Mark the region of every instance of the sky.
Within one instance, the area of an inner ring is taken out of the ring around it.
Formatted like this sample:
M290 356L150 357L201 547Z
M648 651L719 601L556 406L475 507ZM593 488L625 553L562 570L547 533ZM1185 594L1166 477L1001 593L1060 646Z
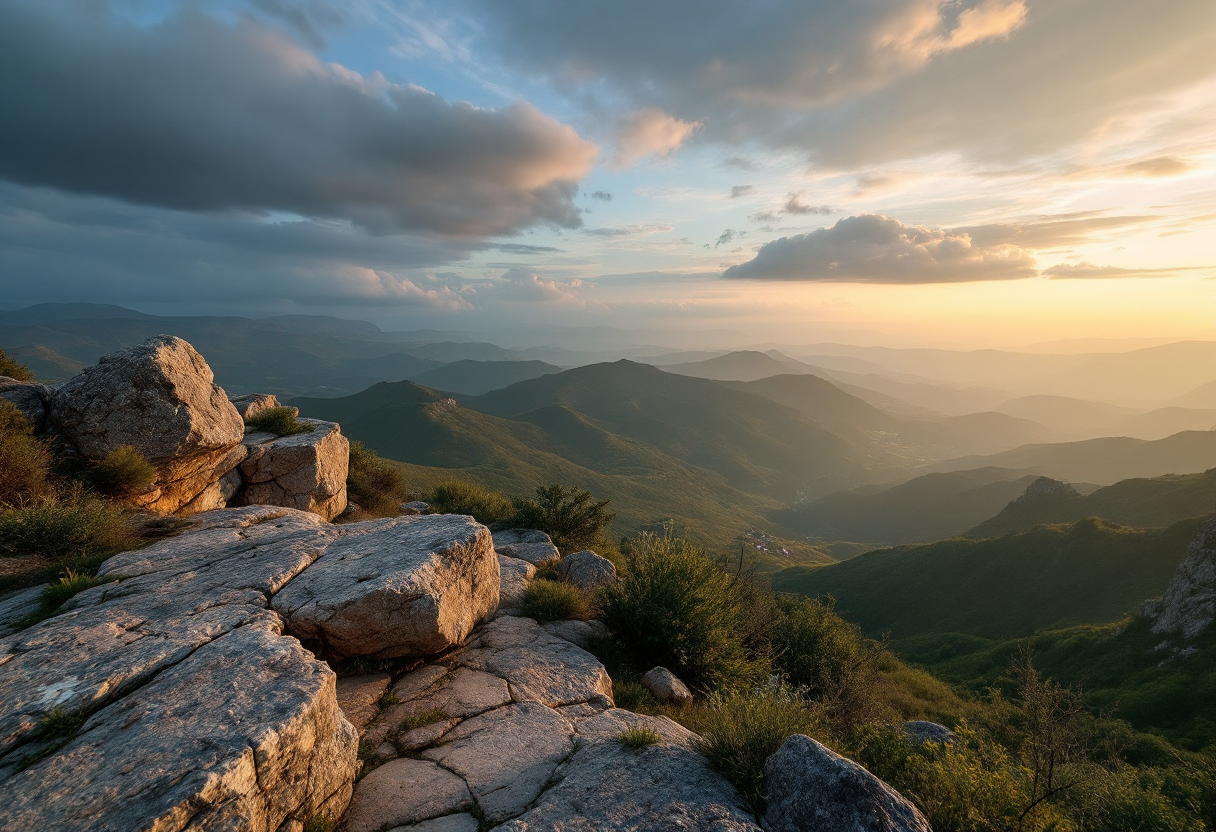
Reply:
M807 0L553 0L124 2L0 0L0 299L7 308L48 301L106 302L164 314L329 314L375 321L383 327L472 331L543 324L730 330L768 341L866 340L968 346L1008 346L1064 338L1216 338L1216 3L1206 0Z

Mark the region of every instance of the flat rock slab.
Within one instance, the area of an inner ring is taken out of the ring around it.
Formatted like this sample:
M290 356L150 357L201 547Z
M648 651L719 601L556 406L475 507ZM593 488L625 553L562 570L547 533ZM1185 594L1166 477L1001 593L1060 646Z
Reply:
M636 751L627 749L614 739L584 741L571 759L554 773L561 782L544 792L527 813L496 828L505 832L607 832L611 830L645 830L652 832L760 832L750 811L734 787L711 769L703 757L683 746L662 744Z
M388 688L391 678L388 674L379 673L338 679L336 690L339 707L358 732L361 735L379 712L378 701Z
M504 556L525 560L535 566L561 557L559 551L547 534L538 530L510 529L493 533L494 549Z
M310 419L299 419L301 423L311 427L311 431L279 437L263 433L250 433L243 438L248 453L240 465L240 471L245 483L243 498L247 504L281 505L311 512L330 520L339 515L347 506L346 482L349 463L349 441L342 435L338 423Z
M341 526L341 536L329 546L315 564L274 598L274 608L287 619L289 630L298 637L320 641L334 658L359 655L383 658L430 655L457 645L467 637L475 625L497 609L499 593L499 568L489 531L470 517L459 515L431 515L380 519Z
M430 761L414 759L397 759L388 762L369 773L358 784L346 815L345 826L347 832L379 832L384 829L417 823L467 810L472 806L472 797L463 779Z
M485 671L508 681L515 701L536 701L553 707L597 700L612 702L612 682L602 664L592 655L570 642L549 634L532 619L502 616L483 627L467 649L454 658L468 667Z
M46 584L10 592L0 598L0 636L5 636L19 629L24 619L41 606L41 594Z
M478 832L480 826L478 820L469 813L458 813L407 826L396 827L389 832Z

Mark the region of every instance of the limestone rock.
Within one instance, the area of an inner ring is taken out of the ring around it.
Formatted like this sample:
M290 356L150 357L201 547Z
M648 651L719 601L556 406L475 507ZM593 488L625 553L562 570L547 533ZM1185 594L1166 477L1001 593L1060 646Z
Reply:
M243 420L247 420L262 412L280 406L277 397L271 394L250 393L229 398Z
M309 432L279 437L264 433L251 433L243 438L248 452L240 467L241 474L245 482L244 500L247 504L279 505L312 512L332 521L347 506L346 483L349 461L349 443L336 423L312 419L301 419L302 423L313 426Z
M811 738L793 734L765 764L767 808L764 827L771 832L804 832L808 830L829 829L840 832L931 832L928 822L912 804L861 766L840 756Z
M1216 615L1216 517L1202 524L1198 537L1189 545L1187 555L1177 569L1162 598L1146 602L1142 608L1142 615L1151 621L1153 633L1179 632L1185 639L1193 638L1211 624Z
M560 553L548 535L538 530L510 529L496 532L493 535L495 550L503 555L524 560L534 565L538 565L560 557Z
M528 583L536 572L536 567L527 561L498 553L498 557L500 568L500 610L517 610L522 607L524 594Z
M946 726L930 721L916 720L905 722L902 727L902 733L909 742L916 744L930 743L953 744L957 743L957 736Z
M345 825L347 832L377 832L388 828L417 823L468 809L473 804L469 789L460 777L430 761L404 758L390 761L370 772L359 783L346 816Z
M656 698L663 702L684 704L693 700L693 694L685 684L669 670L661 666L653 668L642 676L641 682Z
M731 784L711 769L702 756L678 744L661 744L637 751L624 748L614 737L583 741L571 759L554 773L561 781L543 793L525 814L496 828L505 832L598 832L602 830L646 830L650 832L760 832L746 804Z
M59 387L51 396L47 426L76 448L86 460L99 460L121 445L134 445L157 469L156 488L142 501L153 510L171 512L179 509L238 464L244 454L239 450L244 428L241 417L217 384L208 365L192 346L180 338L162 335L105 357Z
M11 402L29 421L36 433L45 430L47 413L52 390L47 385L35 382L22 382L0 375L0 398Z
M536 701L553 707L591 701L612 702L612 682L602 664L593 656L570 642L547 633L532 619L502 616L483 627L467 648L453 658L471 668L483 670L507 680L515 701Z
M608 628L602 621L596 620L583 621L577 620L547 622L543 627L547 633L570 642L580 647L587 648L596 640L607 638L609 634Z
M589 550L571 554L562 559L558 566L559 573L568 581L585 590L593 590L617 581L617 573L615 565L610 561Z
M337 681L336 692L339 708L361 735L379 712L378 701L387 689L392 678L387 674L378 673L361 676L342 678Z
M444 737L444 744L423 752L423 756L460 775L466 782L489 822L496 823L522 813L544 789L557 766L573 752L573 731L569 723L552 709L538 703L526 702L500 708L463 722Z
M274 608L284 616L293 635L322 642L333 657L360 655L384 658L430 655L457 645L497 607L499 592L498 564L487 528L464 515L432 515L378 519L341 526L341 533L311 567L274 597Z

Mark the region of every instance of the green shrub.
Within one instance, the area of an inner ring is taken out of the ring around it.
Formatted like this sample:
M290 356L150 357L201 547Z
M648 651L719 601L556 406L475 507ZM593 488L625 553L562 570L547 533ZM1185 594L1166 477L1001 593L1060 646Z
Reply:
M279 406L266 409L245 420L246 425L260 432L268 432L281 436L294 435L313 431L313 426L298 421L298 408L283 406Z
M113 450L103 459L86 470L83 475L84 479L98 491L109 496L119 498L128 498L147 492L155 481L157 470L135 446L123 445Z
M759 813L764 811L764 762L793 734L810 734L816 732L818 723L815 715L797 695L783 687L769 687L749 692L712 696L695 719L696 729L700 736L695 742L696 747L709 761L712 766L737 786Z
M592 607L587 595L578 587L572 584L544 579L534 579L527 586L524 596L522 610L524 616L535 619L542 624L552 621L563 620L586 620L592 617Z
M408 490L399 471L359 441L351 441L347 482L348 495L364 512L377 516L396 516L399 512L399 504L409 498Z
M34 377L31 371L25 366L5 354L3 350L0 350L0 376L6 376L14 379L18 381L33 381Z
M748 649L745 638L754 628L754 610L747 606L749 598L743 583L721 570L701 548L681 538L644 532L633 542L625 556L626 568L618 581L604 588L600 599L603 615L625 660L635 669L644 670L659 664L670 669L695 688L708 689L750 684L763 676L768 669L766 657Z
M0 471L4 472L0 479L0 508L21 504L46 497L51 493L49 478L52 459L44 443L33 436L32 427L23 414L10 402L0 399Z
M76 491L61 499L13 508L0 513L0 555L28 555L46 557L54 564L89 564L136 545L138 540L132 532L120 507L104 499Z
M661 735L652 728L641 726L633 726L627 728L617 735L617 740L625 747L634 750L640 750L661 743L662 739Z
M426 500L433 512L470 515L480 522L487 525L502 522L510 518L514 510L512 503L505 495L462 480L448 480L436 486Z
M650 713L655 713L659 711L661 703L640 681L635 675L623 674L618 671L611 674L613 689L613 699L617 707L635 712ZM599 656L594 644L592 651Z
M516 528L538 529L547 533L561 552L566 553L590 547L601 539L603 530L616 516L606 508L610 500L595 501L590 492L582 488L555 484L537 487L535 499L517 497L514 501L514 514L510 522Z
M54 616L67 601L84 590L116 580L118 576L97 576L67 568L58 581L46 585L41 592L39 607L21 622L23 627L31 626L38 622Z

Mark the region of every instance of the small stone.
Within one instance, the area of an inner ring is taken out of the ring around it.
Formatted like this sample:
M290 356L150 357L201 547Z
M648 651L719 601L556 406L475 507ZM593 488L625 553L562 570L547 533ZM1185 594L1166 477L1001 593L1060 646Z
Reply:
M612 562L590 550L571 554L562 559L558 566L559 573L567 580L584 590L593 590L615 582L617 578L617 570Z
M430 761L400 758L388 762L370 772L357 785L344 821L347 832L378 832L382 829L417 823L468 809L472 803L471 793L461 778Z
M957 744L957 736L950 729L943 725L930 721L916 720L905 722L902 727L902 732L906 739L915 744L922 744L931 742L945 744Z
M495 550L503 555L524 560L535 566L560 557L560 553L547 534L538 530L510 529L496 532L493 536Z
M837 754L811 738L797 734L790 737L765 763L767 809L764 826L770 832L802 832L810 828L840 830L852 832L931 832L929 823L911 803L860 765Z
M388 687L391 677L383 672L361 676L341 678L337 681L337 695L339 707L361 736L365 732L367 727L379 712L378 701Z
M663 702L683 704L693 701L693 694L685 684L668 669L661 667L655 667L642 676L641 682L656 698Z

